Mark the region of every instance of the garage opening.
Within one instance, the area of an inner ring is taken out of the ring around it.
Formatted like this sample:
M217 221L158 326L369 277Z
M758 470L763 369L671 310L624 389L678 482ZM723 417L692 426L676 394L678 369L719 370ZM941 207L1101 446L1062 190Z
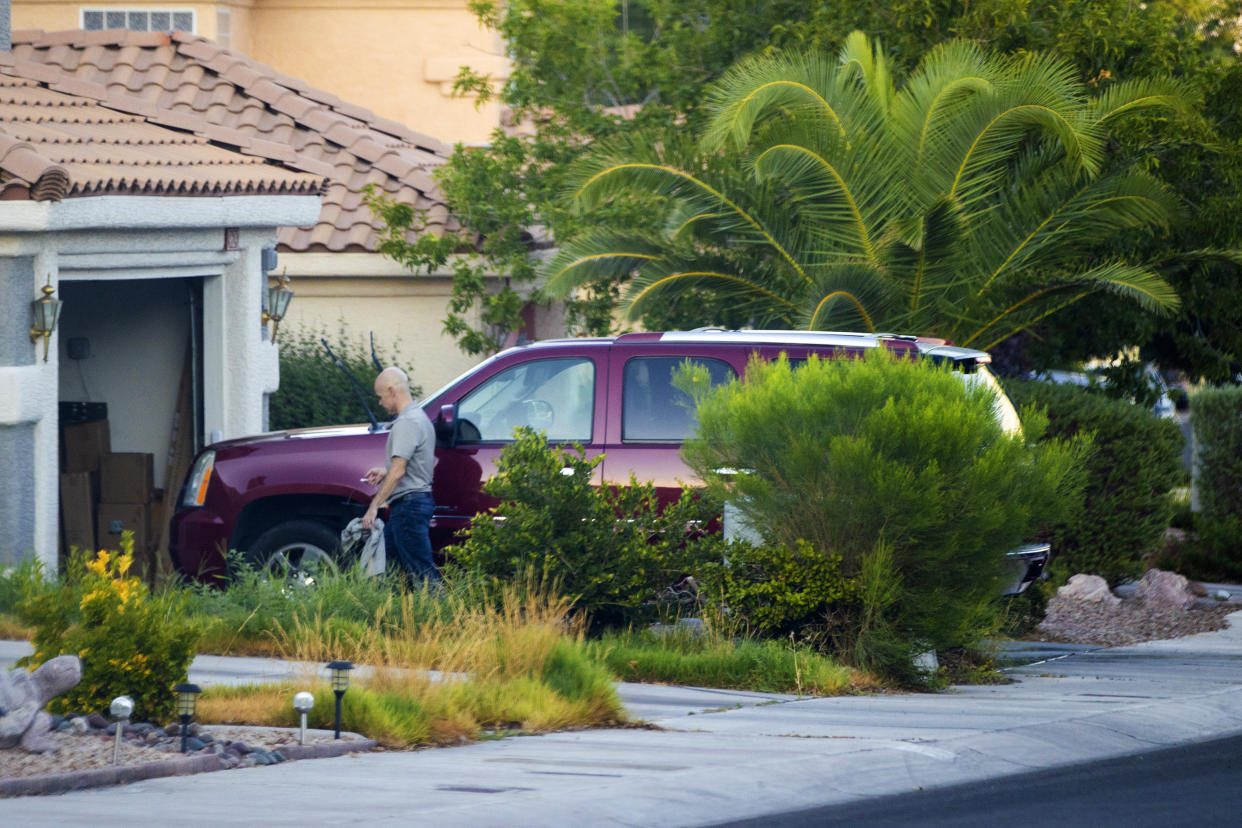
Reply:
M59 329L59 391L61 435L61 563L70 548L117 548L122 530L135 532L135 569L150 580L166 570L166 547L161 547L173 503L187 466L202 442L202 277L101 280L61 280L60 291L64 302Z

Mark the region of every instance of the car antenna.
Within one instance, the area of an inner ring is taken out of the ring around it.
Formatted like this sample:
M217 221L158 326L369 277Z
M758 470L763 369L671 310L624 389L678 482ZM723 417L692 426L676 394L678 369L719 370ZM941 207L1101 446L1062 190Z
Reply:
M370 348L372 361L377 371L383 372L383 367L377 357L374 340L374 333L370 331Z
M373 412L366 401L364 392L360 384L352 374L345 367L341 361L333 352L325 338L321 338L321 343L337 368L341 370L350 383L360 403L364 409L370 422L370 432L379 432L379 425Z

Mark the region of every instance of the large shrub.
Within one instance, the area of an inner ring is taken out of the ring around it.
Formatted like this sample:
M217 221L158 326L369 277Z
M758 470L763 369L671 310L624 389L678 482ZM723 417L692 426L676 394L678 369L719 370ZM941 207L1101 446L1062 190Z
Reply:
M1006 435L994 416L994 392L929 362L895 359L881 348L862 359L812 360L796 368L785 360L751 363L745 380L699 393L699 437L685 445L685 458L716 495L729 498L770 543L783 550L812 548L836 563L857 593L836 608L836 648L857 665L911 681L917 677L912 661L919 652L971 645L994 627L1006 552L1030 537L1044 521L1062 515L1072 503L1074 451L1056 443L1030 445L1021 437ZM683 387L705 388L687 367ZM716 473L722 467L741 471L733 476Z
M291 325L281 328L279 341L280 382L278 391L271 395L269 402L269 423L274 430L365 422L366 414L348 380L329 357L320 340L327 338L326 331L312 327ZM337 357L359 382L367 402L379 417L385 415L377 409L372 390L374 380L378 373L366 348L342 328L329 343ZM383 366L393 364L391 350L377 346L376 354ZM421 388L412 385L411 392L416 400L421 394Z
M1182 436L1174 422L1156 417L1142 407L1073 386L1034 382L1010 382L1005 387L1018 405L1035 405L1045 410L1049 423L1045 439L1065 439L1077 436L1090 437L1094 448L1084 461L1085 484L1083 508L1076 516L1051 528L1055 568L1064 576L1082 572L1096 574L1114 583L1139 575L1143 557L1157 550L1172 513L1170 491L1181 481Z
M543 435L526 427L515 430L515 441L501 452L495 475L484 484L484 491L502 502L489 513L475 518L467 541L451 550L460 563L495 579L514 579L535 573L553 580L564 594L574 598L576 608L589 612L598 625L649 619L658 613L664 592L705 558L719 554L720 538L697 531L719 515L719 505L692 492L684 492L678 501L660 510L654 486L631 480L629 487L592 487L593 471L602 458L586 458L579 446L563 447L548 444Z
M141 579L129 574L133 559L133 540L131 532L124 532L119 552L100 551L90 558L78 554L70 560L65 578L56 588L46 589L36 585L18 607L21 620L35 627L34 653L18 661L19 665L37 666L61 654L78 654L82 664L82 680L77 686L48 703L51 712L95 712L107 710L113 698L125 694L134 699L134 717L158 723L169 720L176 710L172 685L185 680L201 634L196 622L186 617L184 597L173 592L152 596Z
M1242 386L1203 390L1192 397L1192 420L1198 445L1196 489L1199 507L1195 523L1204 552L1221 574L1233 578L1242 576Z

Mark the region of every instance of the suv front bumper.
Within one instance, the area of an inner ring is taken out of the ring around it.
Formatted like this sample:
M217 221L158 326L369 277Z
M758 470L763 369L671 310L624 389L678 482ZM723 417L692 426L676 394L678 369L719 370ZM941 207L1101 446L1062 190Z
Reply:
M1051 553L1050 543L1033 543L1021 546L1007 553L1006 558L1007 567L1011 577L1002 593L1007 596L1020 594L1043 574Z

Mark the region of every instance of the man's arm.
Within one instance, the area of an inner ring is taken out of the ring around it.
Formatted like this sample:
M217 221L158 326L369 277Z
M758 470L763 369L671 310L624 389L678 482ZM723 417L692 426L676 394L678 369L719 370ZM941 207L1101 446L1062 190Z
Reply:
M407 458L399 456L393 456L390 466L379 488L362 518L362 524L365 529L371 529L379 509L387 500L406 471Z

